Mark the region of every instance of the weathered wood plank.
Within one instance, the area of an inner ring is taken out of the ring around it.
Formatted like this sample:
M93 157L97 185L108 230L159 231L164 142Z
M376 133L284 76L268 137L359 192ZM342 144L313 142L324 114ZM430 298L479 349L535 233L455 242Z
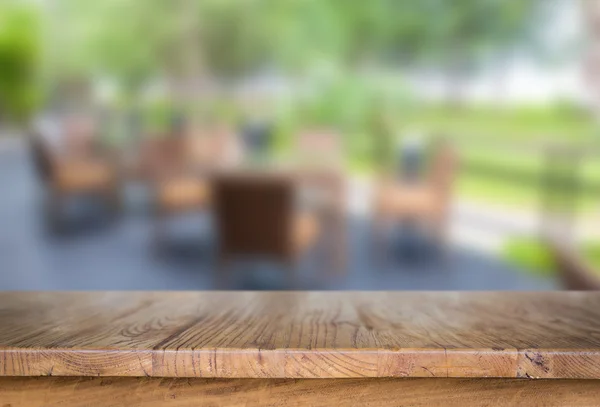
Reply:
M600 379L600 292L566 292L531 293L521 292L222 292L16 292L0 294L0 376L131 376L241 378L486 377L581 378Z
M20 407L86 407L94 405L109 407L164 406L173 407L222 406L419 406L427 407L434 406L458 407L477 406L573 406L597 406L600 399L600 381L592 380L468 379L317 379L229 379L117 378L61 378L57 377L39 378L6 378L0 378L0 398L3 406Z

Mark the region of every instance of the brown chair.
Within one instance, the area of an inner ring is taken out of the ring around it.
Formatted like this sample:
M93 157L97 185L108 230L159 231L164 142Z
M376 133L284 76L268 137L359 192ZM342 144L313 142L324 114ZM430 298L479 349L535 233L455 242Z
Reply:
M339 134L326 130L305 131L299 134L297 139L296 152L300 161L298 165L298 177L302 185L302 201L317 207L322 214L328 217L333 216L343 216L345 191L342 173L342 154Z
M34 134L30 139L32 156L35 168L42 183L46 189L49 214L54 225L58 223L59 213L63 200L71 195L89 194L98 195L103 198L109 207L116 212L120 207L120 190L118 169L114 162L108 158L93 154L85 154L80 151L76 154L70 154L66 152L62 154L54 152L49 148L41 137Z
M136 178L150 182L153 182L164 177L182 173L185 168L183 160L185 156L185 142L181 137L161 136L156 135L148 138L141 143L135 164L132 168L132 173Z
M233 130L225 126L217 126L212 128L198 129L190 128L186 133L186 160L189 165L199 170L212 170L238 164L241 159L243 150L239 139Z
M293 178L284 175L264 174L225 174L215 177L213 185L214 210L217 230L219 271L220 281L224 280L228 271L228 263L234 258L270 258L291 266L294 271L300 255L314 244L319 234L319 226L315 218L308 213L297 213L295 201L295 183ZM294 281L295 271L290 274Z
M334 131L327 129L315 129L311 130L304 130L297 135L295 149L296 158L306 165L318 167L337 168L341 167L343 160L343 154L340 134Z
M45 185L51 182L52 174L52 161L49 149L45 145L41 137L35 134L30 137L30 146L31 156L35 171L41 183Z
M422 182L406 183L387 178L380 180L375 186L373 206L372 239L375 252L379 251L382 246L380 237L382 229L391 223L403 220L417 221L429 227L440 245L445 243L447 226L450 208L453 182L456 174L457 158L453 149L447 145L441 145L436 151L426 177Z
M86 115L76 116L67 117L62 120L62 152L71 156L85 157L91 155L100 153L100 148L97 135L97 126L93 117Z
M211 193L208 178L214 170L228 161L235 139L234 135L225 128L217 128L211 131L197 132L189 128L167 137L156 137L146 142L141 150L138 172L141 177L151 182L154 189L155 200L154 201L157 218L155 233L155 242L159 247L162 243L165 230L164 224L167 217L178 214L205 210L209 208L211 199Z
M340 134L333 129L323 128L315 128L302 130L296 137L295 154L300 171L298 171L301 187L301 201L318 214L320 224L325 225L330 235L328 239L331 261L331 271L340 274L345 270L346 250L346 187L343 172L343 163L344 157Z
M149 183L153 191L156 220L154 235L154 243L160 248L164 240L166 218L173 215L204 210L208 207L210 200L210 191L205 177L195 172L189 161L188 139L183 136L171 136L151 138L144 142L141 149L135 173L137 177Z
M196 134L189 131L176 136L151 139L144 143L141 150L136 172L141 177L156 184L158 191L159 207L163 204L165 211L176 211L189 207L195 207L204 202L203 198L200 203L193 197L201 197L198 193L199 188L205 191L209 189L198 184L206 184L202 179L204 175L208 174L223 165L231 155L231 149L236 140L226 131L207 132L210 134ZM202 196L209 197L203 191ZM161 196L166 197L163 202Z

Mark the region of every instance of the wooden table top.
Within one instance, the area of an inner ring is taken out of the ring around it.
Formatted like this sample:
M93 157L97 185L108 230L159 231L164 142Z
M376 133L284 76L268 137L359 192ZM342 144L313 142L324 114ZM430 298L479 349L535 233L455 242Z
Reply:
M530 293L526 292L213 292L4 292L0 294L0 376L123 376L296 378L377 377L488 377L600 378L600 293L568 292Z

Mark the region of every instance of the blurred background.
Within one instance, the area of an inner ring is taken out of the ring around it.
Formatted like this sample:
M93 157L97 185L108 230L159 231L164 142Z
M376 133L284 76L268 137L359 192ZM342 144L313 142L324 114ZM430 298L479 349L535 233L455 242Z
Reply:
M600 1L570 0L377 0L363 1L323 0L1 0L0 5L0 289L338 289L527 290L600 288L600 127Z

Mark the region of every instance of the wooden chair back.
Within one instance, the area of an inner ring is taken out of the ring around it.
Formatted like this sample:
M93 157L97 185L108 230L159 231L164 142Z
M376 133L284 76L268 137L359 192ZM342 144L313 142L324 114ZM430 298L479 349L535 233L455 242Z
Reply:
M233 163L239 160L240 147L239 142L234 131L225 126L220 127L201 129L190 129L186 134L186 146L187 161L196 167L205 167L209 169L220 167Z
M314 130L310 131L304 131L297 135L296 152L301 160L308 161L317 165L331 165L335 166L341 164L343 156L342 147L340 137L336 132L329 130Z
M96 154L98 147L98 141L95 121L91 117L83 116L67 117L63 121L63 141L62 152L66 155L77 157L88 157Z
M234 174L217 176L213 185L213 194L220 254L221 258L228 258L232 256L261 256L279 259L283 261L292 260L293 248L291 232L292 228L294 204L293 184L292 180L283 176L254 174Z
M457 168L457 156L455 151L450 145L443 144L437 148L429 172L429 182L438 193L439 199L449 199L456 174Z
M38 177L43 183L49 182L51 180L53 169L51 154L49 149L41 138L36 133L30 137L30 147L31 155L35 170Z
M139 161L140 171L144 177L154 179L180 171L184 163L185 151L185 143L181 138L171 137L166 137L162 138L153 138L143 142L140 152Z

